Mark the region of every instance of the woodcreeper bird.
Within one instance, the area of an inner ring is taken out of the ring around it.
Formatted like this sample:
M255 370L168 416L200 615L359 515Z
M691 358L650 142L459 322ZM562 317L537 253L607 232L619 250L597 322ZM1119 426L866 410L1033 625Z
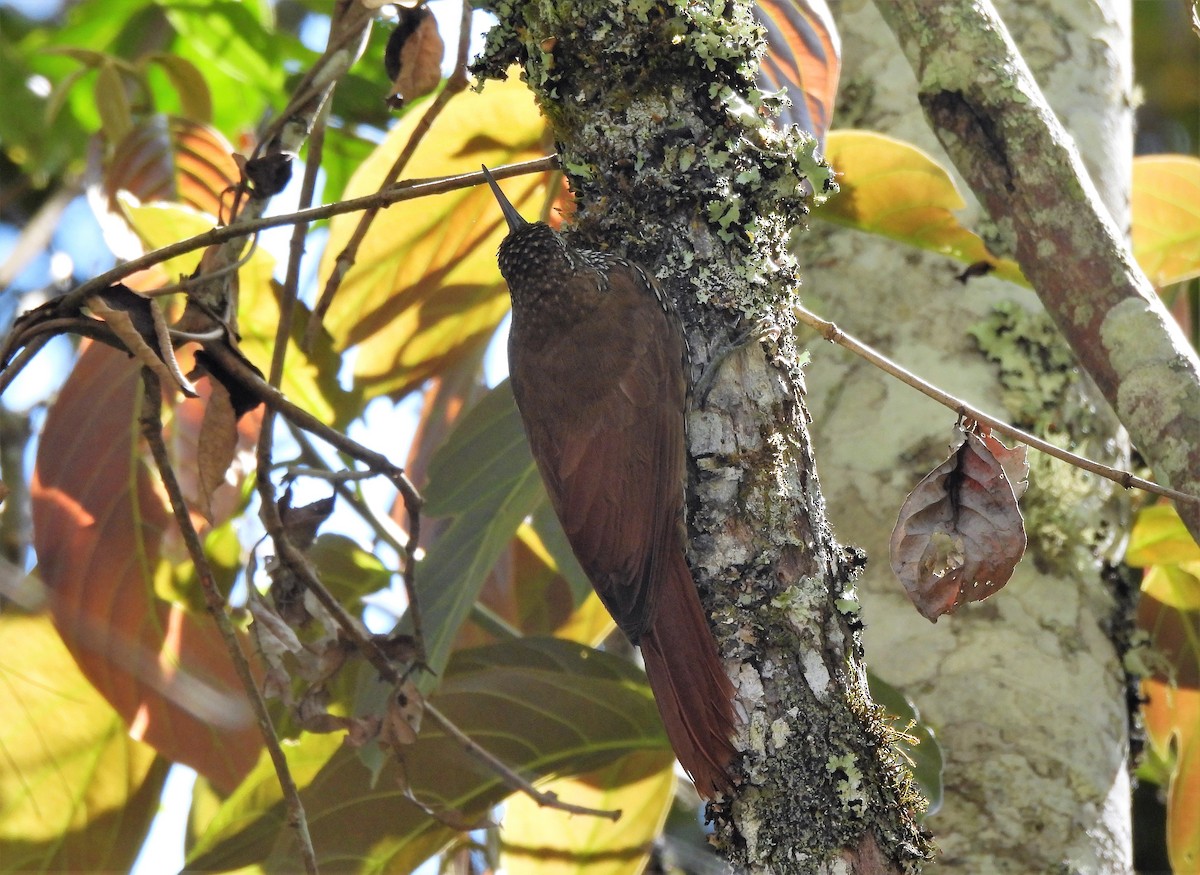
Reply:
M603 604L632 643L641 647L647 673L672 748L704 797L731 790L734 721L732 685L724 670L684 554L685 412L687 389L683 332L673 305L639 266L611 254L575 248L544 222L525 222L484 166L484 172L509 226L498 252L499 267L511 293L512 320L508 352L511 384L534 458L569 543Z

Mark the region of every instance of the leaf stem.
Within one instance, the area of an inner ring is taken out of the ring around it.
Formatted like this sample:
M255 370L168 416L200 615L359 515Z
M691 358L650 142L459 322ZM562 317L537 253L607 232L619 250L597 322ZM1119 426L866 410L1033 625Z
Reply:
M395 184L437 118L452 98L463 91L468 84L467 67L469 55L471 3L463 0L458 51L455 68L446 83L419 120L402 150L380 184L380 191L385 190ZM355 262L359 248L383 205L372 205L365 210L350 238L337 257L325 286L311 313L304 340L305 349L312 349L323 321L344 278Z
M1184 503L1200 503L1200 498L1149 481L1122 470L1107 466L1070 452L987 414L927 382L859 340L841 330L836 324L821 318L797 303L794 308L799 319L829 341L838 344L872 364L953 411L961 417L969 417L999 433L1069 464L1117 483L1125 488L1135 488Z

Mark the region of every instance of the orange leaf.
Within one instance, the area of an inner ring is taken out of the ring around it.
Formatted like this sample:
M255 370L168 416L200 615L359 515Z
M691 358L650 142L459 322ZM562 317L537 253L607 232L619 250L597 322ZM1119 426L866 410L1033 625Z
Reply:
M1142 682L1142 691L1146 698L1143 709L1147 730L1152 742L1160 752L1167 753L1172 742L1175 746L1175 761L1168 789L1167 804L1167 844L1172 870L1177 873L1194 872L1200 870L1200 783L1200 695L1196 688L1173 687L1159 680L1145 678Z
M121 715L135 738L146 741L171 760L189 764L223 790L231 790L253 766L261 743L247 703L215 625L155 596L153 582L163 562L159 549L170 520L166 505L156 489L135 435L141 391L140 366L108 347L95 343L84 351L45 420L31 489L35 547L56 628L87 678Z
M120 213L116 198L117 191L128 191L143 203L169 201L184 204L215 217L223 210L226 218L233 198L232 188L240 178L240 172L232 156L233 148L214 127L183 118L155 115L137 125L116 148L104 176L104 189L114 213Z
M760 0L755 6L756 18L766 31L767 51L762 63L762 75L771 89L791 86L791 105L782 113L782 120L810 132L823 144L831 123L840 72L840 40L830 11L824 0Z

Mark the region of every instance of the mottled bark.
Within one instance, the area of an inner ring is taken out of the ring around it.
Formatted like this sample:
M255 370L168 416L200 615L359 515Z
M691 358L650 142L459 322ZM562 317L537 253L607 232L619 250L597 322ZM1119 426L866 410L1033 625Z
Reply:
M999 229L1054 322L1163 482L1192 496L1200 492L1200 359L1131 256L1123 232L1107 213L1068 133L1061 127L989 1L886 0L876 4L896 34L918 80L918 98L938 138ZM1200 501L1179 501L1176 507L1194 536L1200 539Z
M710 806L719 849L739 871L812 872L899 872L925 855L924 841L914 823L903 767L891 748L891 731L868 698L861 658L859 608L852 584L858 558L837 545L826 521L808 437L791 304L798 289L797 265L788 250L790 232L803 218L802 176L822 191L826 171L812 159L812 138L780 130L756 110L765 99L754 87L757 34L748 3L588 2L494 2L501 26L492 33L481 69L498 75L516 59L549 119L580 207L569 234L577 244L621 251L654 273L680 309L688 335L693 380L712 367L711 387L689 411L689 557L734 684L744 725L737 743L743 754L741 787L732 799Z
M808 378L816 451L831 517L840 538L864 547L871 558L862 586L871 669L910 695L939 736L945 758L945 805L927 821L942 851L932 871L1027 873L1049 871L1124 872L1130 869L1127 684L1120 657L1131 594L1106 580L1105 567L1127 522L1123 494L1110 484L1033 453L1032 487L1022 502L1030 534L1030 550L1011 583L999 594L930 626L910 605L888 567L888 536L903 497L925 471L945 457L954 415L823 342L814 341ZM802 244L806 303L946 390L1095 458L1123 463L1121 429L1093 385L1079 378L1070 350L1031 292L988 278L957 283L961 266L876 238L827 227ZM1117 226L1126 228L1132 127L1128 0L1046 0L1003 4L1003 13L1060 118L1067 123ZM915 143L951 167L917 103L917 83L899 46L871 3L834 2L845 49L842 93L835 125L876 129ZM993 243L1001 239L1002 212L988 219L974 203L961 217ZM959 49L967 41L944 36L929 43ZM978 72L977 58L965 52L962 61Z

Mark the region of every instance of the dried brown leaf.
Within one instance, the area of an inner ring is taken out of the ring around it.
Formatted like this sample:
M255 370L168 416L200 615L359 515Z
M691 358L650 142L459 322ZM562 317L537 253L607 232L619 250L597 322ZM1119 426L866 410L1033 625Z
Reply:
M319 528L334 510L335 496L319 500L297 507L291 505L292 492L290 486L278 503L278 508L284 531L290 542L300 550L307 550L315 540Z
M197 457L199 488L199 511L212 523L214 516L212 506L213 497L219 487L226 483L227 475L236 455L239 443L238 418L228 392L220 382L213 379L200 430Z
M444 53L444 45L439 33L435 17L427 7L421 6L414 9L399 8L400 20L389 39L384 58L386 72L394 84L387 100L391 107L400 108L403 104L433 91L441 80L441 64Z
M1029 465L1027 459L1027 450L1025 446L1019 444L1011 449L1007 447L987 429L981 429L980 436L994 457L1001 465L1009 481L1015 497L1018 501L1024 495L1028 488Z
M384 717L380 733L380 744L393 749L399 746L412 744L416 739L419 732L424 709L424 700L415 684L410 679L390 696L387 712Z
M129 353L166 383L176 385L187 397L197 397L196 389L179 367L163 316L152 300L137 294L124 285L116 284L88 298L87 307L108 325Z
M1011 480L1006 470L981 436L970 431L952 455L922 480L903 503L891 540L891 566L922 616L935 622L939 616L953 611L963 601L981 601L1005 586L1024 552L1027 538ZM1019 471L1018 452L1001 447L1010 455L1009 465Z

